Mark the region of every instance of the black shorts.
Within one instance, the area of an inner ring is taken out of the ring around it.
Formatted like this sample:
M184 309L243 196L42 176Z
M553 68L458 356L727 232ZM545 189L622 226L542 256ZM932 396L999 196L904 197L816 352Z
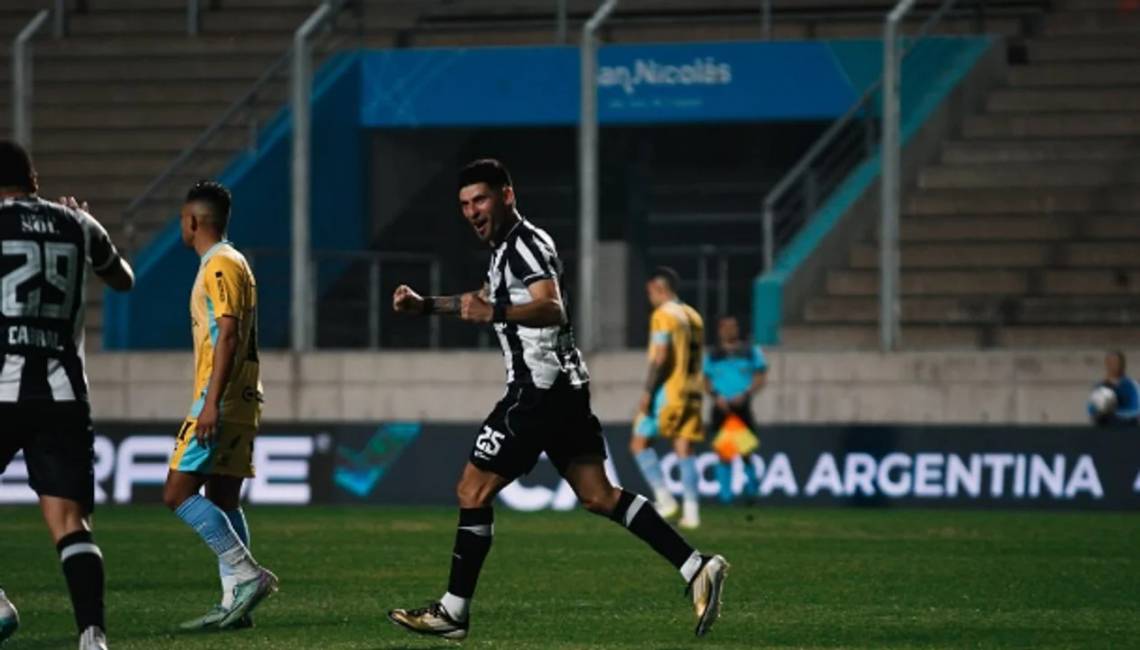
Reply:
M18 452L23 450L29 478L29 485L38 495L58 497L76 501L84 507L86 513L92 513L94 506L94 437L89 405L83 402L44 402L17 404L0 404L0 475Z
M588 385L576 389L563 377L548 390L526 385L510 385L506 395L487 418L475 440L469 459L474 466L512 480L531 471L544 451L561 475L572 461L583 459L605 460L606 450L599 419L591 411Z
M746 405L740 408L732 408L728 411L723 411L714 405L712 411L712 417L709 426L708 433L709 439L714 438L719 432L725 421L730 413L735 413L753 433L759 435L750 405Z

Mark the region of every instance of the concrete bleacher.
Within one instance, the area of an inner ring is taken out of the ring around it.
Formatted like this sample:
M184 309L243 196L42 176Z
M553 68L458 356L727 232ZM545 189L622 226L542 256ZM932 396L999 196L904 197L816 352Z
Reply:
M1118 13L1113 2L1068 0L1042 21L1042 32L1026 42L1027 64L1010 67L1007 83L991 92L982 111L967 118L958 137L944 145L940 160L924 168L905 201L901 232L903 346L911 347L1129 346L1140 339L1140 105L1140 12ZM874 233L867 233L830 272L820 293L807 302L801 321L785 329L784 341L790 346L876 346L878 245Z
M620 41L753 39L762 37L761 3L753 0L642 0L621 2L602 29L603 37ZM424 3L426 8L417 20L417 31L408 35L411 45L451 44L456 37L478 43L491 43L504 38L516 43L548 42L555 3L545 0L467 0L463 2ZM771 37L783 39L881 37L882 18L895 3L877 0L777 0L772 3ZM1025 32L1028 24L1039 19L1046 2L1013 1L991 2L985 13L985 32L1018 37ZM979 15L971 8L954 10L937 30L943 33L975 33L978 29ZM588 0L569 0L567 4L571 30L579 28L599 4ZM927 16L932 3L920 3L919 9L909 22L914 27Z
M226 0L205 3L200 36L185 35L185 0L87 0L87 11L69 16L67 38L56 40L45 32L35 40L34 150L45 196L75 195L89 201L95 214L121 239L123 209L188 145L232 103L289 45L291 34L317 4L317 0ZM337 34L324 48L547 43L554 41L555 17L553 0L362 0L339 17ZM761 37L759 5L751 0L642 0L623 3L602 35L608 41L719 40ZM250 121L264 122L285 100L285 79L270 85L240 121L226 128L135 219L136 239L140 245L172 215L185 185L195 178L215 174L250 141ZM775 3L772 36L779 38L877 36L888 2L856 0L785 0ZM986 31L1021 36L1045 19L1039 3L1028 0L993 1L984 25ZM37 10L51 6L50 0L6 0L0 4L0 39L11 39ZM942 29L953 33L978 29L977 17L966 11L947 20ZM569 2L572 36L597 4L586 0ZM90 343L98 347L101 291L90 291ZM7 134L10 121L6 93L0 100L0 133ZM0 48L0 84L9 81L8 48ZM749 202L764 189L740 188Z

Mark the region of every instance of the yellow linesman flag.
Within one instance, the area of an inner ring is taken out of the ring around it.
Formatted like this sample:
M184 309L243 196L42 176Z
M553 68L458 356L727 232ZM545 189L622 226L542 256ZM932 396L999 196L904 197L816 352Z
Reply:
M752 453L760 446L759 440L740 417L735 414L729 414L713 441L712 446L722 461L728 462L738 456L742 456Z

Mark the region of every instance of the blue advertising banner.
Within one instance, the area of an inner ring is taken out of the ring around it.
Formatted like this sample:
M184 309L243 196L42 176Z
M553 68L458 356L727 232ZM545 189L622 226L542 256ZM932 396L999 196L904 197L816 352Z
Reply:
M743 42L605 46L600 49L598 77L599 119L603 124L726 121L810 120L832 119L850 108L858 92L839 60L826 42ZM372 127L535 125L576 125L579 111L579 50L566 47L500 48L374 51L363 53L361 124ZM877 41L862 42L868 58L880 55Z
M1099 510L1140 510L1140 439L1134 430L1108 430L1079 427L921 426L772 426L760 430L761 448L746 457L735 459L729 473L732 494L745 492L745 461L755 469L757 503L769 505ZM253 453L257 476L245 484L243 497L252 504L293 504L455 505L455 486L480 425L391 422L378 424L268 425L258 437ZM160 424L99 424L93 448L96 504L159 503L178 422ZM501 505L514 510L569 510L578 505L573 491L544 457L531 472L500 493ZM609 455L605 469L613 482L642 493L648 492L627 446L629 423L606 426ZM0 505L36 502L21 455L0 471ZM696 453L700 495L711 502L720 494L716 454L703 448ZM676 456L662 447L662 465L668 489L680 495L680 474Z

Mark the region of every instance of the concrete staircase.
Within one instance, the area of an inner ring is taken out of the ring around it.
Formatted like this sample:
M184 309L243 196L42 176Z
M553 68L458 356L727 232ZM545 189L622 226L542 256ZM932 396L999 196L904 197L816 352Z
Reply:
M1043 24L1043 33L1027 42L1028 64L1011 67L1007 84L989 94L984 111L966 119L959 138L945 144L940 161L921 170L917 185L906 198L901 228L903 345L910 348L951 347L1124 346L1140 342L1140 139L1140 12L1118 13L1112 0L1066 0ZM807 301L801 322L785 328L783 340L790 347L872 347L877 345L878 244L871 232L830 271L821 294Z

